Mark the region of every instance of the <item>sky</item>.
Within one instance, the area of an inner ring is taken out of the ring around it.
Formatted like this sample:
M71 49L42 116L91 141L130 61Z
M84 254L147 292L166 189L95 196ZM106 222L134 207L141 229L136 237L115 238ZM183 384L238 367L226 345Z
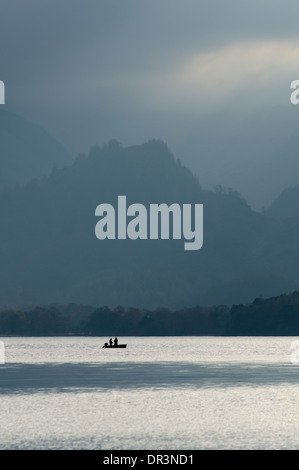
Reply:
M235 188L258 210L268 205L286 186L297 183L296 134L299 123L299 108L290 103L290 82L299 78L298 61L299 57L298 2L291 0L121 0L0 0L0 78L5 84L7 108L43 126L75 155L80 152L86 153L93 144L102 144L115 137L124 145L135 145L156 137L166 141L175 156L195 172L204 188L220 184ZM286 157L286 147L291 156Z

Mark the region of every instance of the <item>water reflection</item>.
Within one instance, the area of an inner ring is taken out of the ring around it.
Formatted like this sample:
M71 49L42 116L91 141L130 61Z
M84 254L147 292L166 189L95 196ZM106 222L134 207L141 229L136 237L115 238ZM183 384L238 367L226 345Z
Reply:
M283 363L260 363L256 364L250 363L200 363L181 362L177 363L169 362L154 363L144 362L115 362L111 363L36 363L32 364L12 363L0 366L0 393L34 392L44 390L67 391L77 389L79 392L98 389L106 390L110 389L184 387L205 387L250 386L292 384L299 384L298 365Z

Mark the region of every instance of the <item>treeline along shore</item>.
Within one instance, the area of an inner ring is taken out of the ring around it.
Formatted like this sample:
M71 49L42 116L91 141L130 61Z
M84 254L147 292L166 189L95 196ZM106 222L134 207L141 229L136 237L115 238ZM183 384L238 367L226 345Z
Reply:
M163 308L149 310L130 307L125 309L121 306L112 309L106 306L96 308L73 304L62 306L38 306L27 309L4 309L0 311L0 336L47 336L70 335L99 336L180 336L203 335L230 336L288 336L299 335L299 292L294 292L290 294L285 294L267 299L257 298L251 303L244 305L201 307L184 308L173 311Z

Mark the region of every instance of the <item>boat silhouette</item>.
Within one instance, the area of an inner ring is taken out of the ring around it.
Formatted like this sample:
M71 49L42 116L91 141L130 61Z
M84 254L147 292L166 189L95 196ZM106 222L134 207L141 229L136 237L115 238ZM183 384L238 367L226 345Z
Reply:
M103 347L104 348L126 348L127 346L127 344L119 344L115 345L115 344L110 345L107 343L105 343Z
M127 344L119 344L118 342L118 338L115 338L114 343L112 339L112 337L109 341L109 344L107 341L104 345L103 348L126 348L127 346Z

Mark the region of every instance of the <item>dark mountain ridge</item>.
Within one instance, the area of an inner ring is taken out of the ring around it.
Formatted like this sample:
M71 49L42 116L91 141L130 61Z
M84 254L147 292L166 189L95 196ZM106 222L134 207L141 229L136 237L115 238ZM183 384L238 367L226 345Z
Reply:
M183 306L246 302L260 295L269 296L297 289L296 262L289 264L289 256L299 256L299 250L288 254L283 229L280 223L253 211L237 192L218 187L216 191L204 190L192 172L173 157L166 144L160 141L153 140L141 145L123 147L115 140L102 147L94 146L87 155L81 155L70 165L53 171L49 176L34 180L22 187L0 192L0 214L2 225L0 236L0 292L1 306L71 303L114 306L119 305L152 308L163 305L173 309ZM204 207L204 241L202 249L188 252L183 249L184 240L98 240L95 236L95 207L104 202L117 206L117 195L126 195L128 205L137 202L147 206L152 203L202 203Z

